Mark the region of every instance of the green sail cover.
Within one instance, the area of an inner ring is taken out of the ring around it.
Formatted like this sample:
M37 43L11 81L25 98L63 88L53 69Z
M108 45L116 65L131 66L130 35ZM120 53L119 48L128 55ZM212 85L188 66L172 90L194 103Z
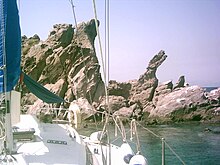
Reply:
M62 98L53 93L44 87L40 84L38 83L30 77L24 73L22 74L24 74L24 78L23 80L25 84L30 91L31 92L38 97L38 98L47 103L59 103L64 102L66 101Z

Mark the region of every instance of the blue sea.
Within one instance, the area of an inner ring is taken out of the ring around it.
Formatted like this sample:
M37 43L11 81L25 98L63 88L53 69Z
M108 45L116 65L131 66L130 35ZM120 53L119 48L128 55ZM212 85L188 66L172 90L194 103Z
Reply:
M208 92L209 92L213 90L219 88L217 87L203 87L207 93Z
M192 165L220 165L220 124L209 124L191 123L189 124L177 124L171 125L149 126L145 127L152 131L157 135L161 137L165 138L165 140L168 145L165 144L165 165L179 165L183 164ZM149 165L161 165L162 159L162 152L161 148L162 146L161 139L155 136L151 133L142 128L138 128L138 133L140 141L141 147L141 151L144 156L147 157ZM88 127L81 133L87 135L91 132L95 131L94 127ZM113 134L114 134L114 127L110 128L110 132L112 132L111 139L113 142L115 138ZM135 152L137 146L132 142L130 143ZM170 147L175 153L175 154L179 156L183 162L178 159L169 148ZM119 145L123 142L121 140L117 140L113 143ZM205 131L208 127L212 131L208 131L210 132ZM129 127L125 129L129 132ZM127 138L129 141L129 133Z
M150 127L149 129L165 138L165 140L167 143L175 152L182 160L185 164L190 165L220 165L220 125L196 124L180 124L176 125L170 125ZM144 130L140 129L140 133L141 145L143 154L147 157L150 165L161 165L161 140L149 133ZM165 163L169 165L178 165L182 164L168 147L165 144ZM205 131L208 127L211 131L210 132Z

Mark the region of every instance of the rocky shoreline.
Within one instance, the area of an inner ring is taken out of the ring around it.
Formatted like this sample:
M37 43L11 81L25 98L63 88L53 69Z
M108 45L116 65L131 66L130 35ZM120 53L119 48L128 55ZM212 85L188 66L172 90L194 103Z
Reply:
M54 26L46 41L41 41L37 34L29 38L22 36L22 70L31 77L53 92L66 100L65 104L53 104L52 106L58 108L68 108L72 105L77 105L81 111L83 121L93 122L95 115L99 122L102 118L102 113L109 111L111 115L120 116L125 122L132 119L144 122L146 124L162 124L180 122L191 122L191 121L220 123L220 88L207 92L204 88L197 86L191 86L185 82L185 78L182 74L176 84L171 81L160 83L156 76L157 68L166 60L167 56L163 50L162 50L152 58L147 66L146 71L136 80L131 80L127 82L118 82L114 80L109 81L108 90L109 95L107 99L105 97L105 88L100 71L100 67L94 46L94 42L96 35L94 19L89 21L79 24L77 33L73 26L69 24L58 24ZM26 107L23 111L25 113L32 113L36 114L43 107L48 107L48 105L40 100L30 93L24 85L22 85L22 105ZM66 118L62 112L58 118ZM49 109L47 112L43 111L42 114L49 114ZM106 99L110 105L106 106Z

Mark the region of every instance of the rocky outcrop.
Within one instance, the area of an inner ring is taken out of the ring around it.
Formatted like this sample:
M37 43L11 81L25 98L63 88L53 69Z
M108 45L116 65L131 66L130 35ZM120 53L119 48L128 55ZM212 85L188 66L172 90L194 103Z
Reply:
M33 37L27 38L27 36L22 36L22 54L25 55L28 53L31 47L39 43L40 41L40 40L39 36L35 34ZM21 59L23 60L27 59L25 58Z
M181 76L176 84L176 86L174 86L174 89L184 87L185 83L185 76Z
M165 117L168 115L168 116L173 113L180 110L182 111L186 110L186 111L190 108L198 106L201 104L202 104L207 101L207 100L204 95L204 89L198 86L192 86L190 87L182 88L182 89L171 92L168 94L164 95L158 99L158 100L155 105L156 108L154 109L150 112L150 116L154 116Z
M134 118L138 120L144 120L148 124L155 124L175 122L188 121L210 121L219 122L220 120L218 109L220 106L220 88L214 90L210 92L206 92L204 88L197 86L190 86L185 83L185 77L181 76L178 81L178 82L174 88L172 81L168 81L160 84L156 87L152 101L149 101L143 102L141 96L135 103L131 96L126 99L127 105L120 108L116 107L114 115L122 116L124 121ZM138 81L133 80L128 82L133 87L127 93L132 94L135 88ZM121 83L113 82L117 95L122 95L121 90L117 90L116 86ZM135 110L131 107L136 107L138 104L138 110Z
M127 101L124 97L120 96L108 96L107 100L106 97L103 97L101 100L100 104L98 108L99 111L104 111L109 112L109 110L111 114L112 114L117 111L121 108L123 107L127 107Z
M131 94L131 98L132 102L139 102L143 105L145 105L150 101L152 101L156 87L158 86L158 80L156 76L156 72L158 68L164 61L167 57L167 55L165 55L165 51L161 50L158 54L154 56L152 60L150 61L146 72L142 75L140 77L137 82L132 85Z
M131 83L127 82L129 83L123 82L124 83L119 83L115 81L111 80L110 82L109 80L109 84L108 89L109 95L121 96L125 98L126 99L128 99L130 95L131 85L132 87Z
M208 99L211 104L220 104L220 88L216 89L215 89L207 93L206 94L207 99Z
M173 89L173 85L172 81L169 81L165 82L159 85L155 90L154 96L152 102L153 100L153 104L156 105L158 101L159 100L169 93L171 93Z
M101 118L103 113L108 112L112 115L122 116L123 120L127 121L131 119L144 120L151 124L155 124L167 121L171 122L184 121L206 121L210 120L219 114L220 100L220 88L214 90L210 92L205 92L204 89L198 86L190 86L186 84L184 76L181 76L175 86L171 80L160 84L156 76L156 72L160 65L166 60L167 56L163 50L162 50L151 59L147 67L146 71L139 79L126 82L120 82L110 80L107 91L109 95L107 99L104 93L105 89L100 72L100 68L94 46L94 41L96 36L95 23L93 19L92 21L85 22L78 24L76 28L69 24L58 24L54 26L46 41L41 41L37 34L30 38L22 36L22 68L25 73L43 85L48 89L66 100L65 104L56 104L52 106L60 109L69 108L70 105L77 105L81 111L83 120L91 121L96 120L93 116ZM23 85L22 100L22 105L31 105L23 107L23 112L25 112L49 116L45 120L51 122L56 113L51 113L50 106L33 96ZM66 114L64 111L59 118L62 119L66 118Z
M96 35L95 25L95 21L92 20L86 23L82 23L77 26L78 31L73 27L69 24L60 24L54 25L53 29L50 33L46 41L41 41L37 35L28 39L27 37L22 37L23 50L22 65L23 71L35 80L39 82L58 95L62 97L70 102L77 98L85 98L91 103L99 100L99 97L103 95L104 91L104 84L101 77L100 68L94 47L94 42ZM28 93L29 92L24 85L23 90L22 104L32 103L34 102L29 100Z
M128 120L132 118L133 112L132 108L128 107L123 107L121 108L117 111L114 113L114 115L123 117L124 118L126 119L124 120Z

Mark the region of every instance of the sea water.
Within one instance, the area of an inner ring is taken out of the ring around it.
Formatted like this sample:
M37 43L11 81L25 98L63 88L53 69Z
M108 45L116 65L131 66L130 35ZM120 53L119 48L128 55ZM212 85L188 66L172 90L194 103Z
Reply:
M220 165L220 125L195 124L177 124L179 125L157 126L149 128L150 129L157 134L158 134L164 138L168 145L165 146L165 163L169 165L175 165L184 164L176 157L179 156L184 163L188 165ZM161 140L149 133L144 133L145 131L141 129L140 133L141 146L143 154L148 158L149 164L154 165L160 165L162 161L161 156ZM168 144L174 152L176 155L169 149Z
M158 126L147 126L146 128L151 131L155 133L155 135L151 133L145 129L138 127L138 137L140 141L140 147L141 152L148 160L149 165L161 165L162 159L162 143L161 139L156 136L163 137L165 140L165 165L179 165L183 164L192 165L220 165L220 124L206 124L192 123L188 124L184 123L185 124L162 125ZM114 127L110 127L111 137L111 141L114 141L115 144L119 145L123 142L120 139L114 140L119 137L114 137ZM82 134L87 135L91 132L95 131L94 127L89 126L89 127L81 131ZM128 133L127 138L135 152L137 147L136 141L130 141L130 134ZM127 126L125 132L129 132L129 128ZM177 158L180 157L181 161ZM171 149L170 151L169 146Z

